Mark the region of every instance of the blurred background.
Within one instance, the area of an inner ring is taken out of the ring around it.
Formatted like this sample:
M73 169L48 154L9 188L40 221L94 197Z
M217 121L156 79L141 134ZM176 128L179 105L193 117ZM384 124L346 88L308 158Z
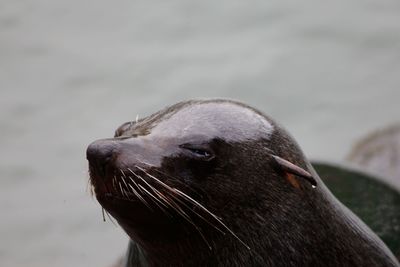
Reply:
M180 0L161 1L49 0L1 0L0 8L0 265L9 267L24 266L38 267L55 266L108 266L126 250L127 238L120 228L102 220L100 205L86 191L88 177L85 150L91 141L112 136L116 128L124 122L148 115L166 106L185 99L203 97L225 97L239 100L258 108L284 125L297 140L309 158L342 163L357 140L372 131L399 121L400 77L400 2L395 0L279 1L207 1L195 2Z

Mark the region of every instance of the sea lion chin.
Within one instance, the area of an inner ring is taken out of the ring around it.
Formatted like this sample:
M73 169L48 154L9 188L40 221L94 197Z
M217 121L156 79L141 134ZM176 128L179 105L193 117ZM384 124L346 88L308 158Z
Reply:
M398 266L398 262L380 239L362 222L336 199L324 185L294 140L284 129L271 119L255 109L238 102L227 100L195 100L181 102L140 120L125 123L116 130L114 138L98 140L89 145L87 152L91 185L100 204L121 226L131 239L124 266L353 266Z

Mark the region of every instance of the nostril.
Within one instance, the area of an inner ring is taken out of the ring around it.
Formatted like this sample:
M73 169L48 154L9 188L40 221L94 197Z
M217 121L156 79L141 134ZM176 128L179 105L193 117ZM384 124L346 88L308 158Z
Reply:
M89 145L86 152L86 156L89 162L90 166L93 170L101 175L105 176L106 167L110 162L112 158L115 151L116 145L115 141L109 140L99 140L94 142Z
M87 154L87 158L89 161L93 160L106 159L111 157L113 153L116 146L116 142L109 140L99 140L90 144L87 149L86 154Z

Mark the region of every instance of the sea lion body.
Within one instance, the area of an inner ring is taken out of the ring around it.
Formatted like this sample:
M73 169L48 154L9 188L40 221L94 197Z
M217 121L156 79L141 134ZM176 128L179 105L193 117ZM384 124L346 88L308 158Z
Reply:
M124 124L118 128L114 138L95 141L88 147L87 154L90 168L91 180L96 196L103 208L115 218L131 239L125 266L399 266L398 262L382 241L362 222L336 199L324 185L294 140L282 127L260 112L241 103L228 100L198 100L179 103L138 121Z
M374 131L359 140L354 146L347 158L351 165L360 168L365 171L367 171L377 176L382 180L394 187L400 192L400 124L395 124L385 128Z

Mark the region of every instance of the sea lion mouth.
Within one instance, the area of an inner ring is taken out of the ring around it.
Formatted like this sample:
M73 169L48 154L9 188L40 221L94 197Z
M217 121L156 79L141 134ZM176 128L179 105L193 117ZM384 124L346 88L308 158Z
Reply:
M122 169L118 169L108 165L103 172L96 167L96 164L89 163L90 183L93 192L98 200L102 202L102 203L107 202L124 201L129 202L139 202L151 209L150 198L154 197L155 192L159 197L163 195L158 187L157 189L148 178L149 175L145 169L139 166L132 168Z

